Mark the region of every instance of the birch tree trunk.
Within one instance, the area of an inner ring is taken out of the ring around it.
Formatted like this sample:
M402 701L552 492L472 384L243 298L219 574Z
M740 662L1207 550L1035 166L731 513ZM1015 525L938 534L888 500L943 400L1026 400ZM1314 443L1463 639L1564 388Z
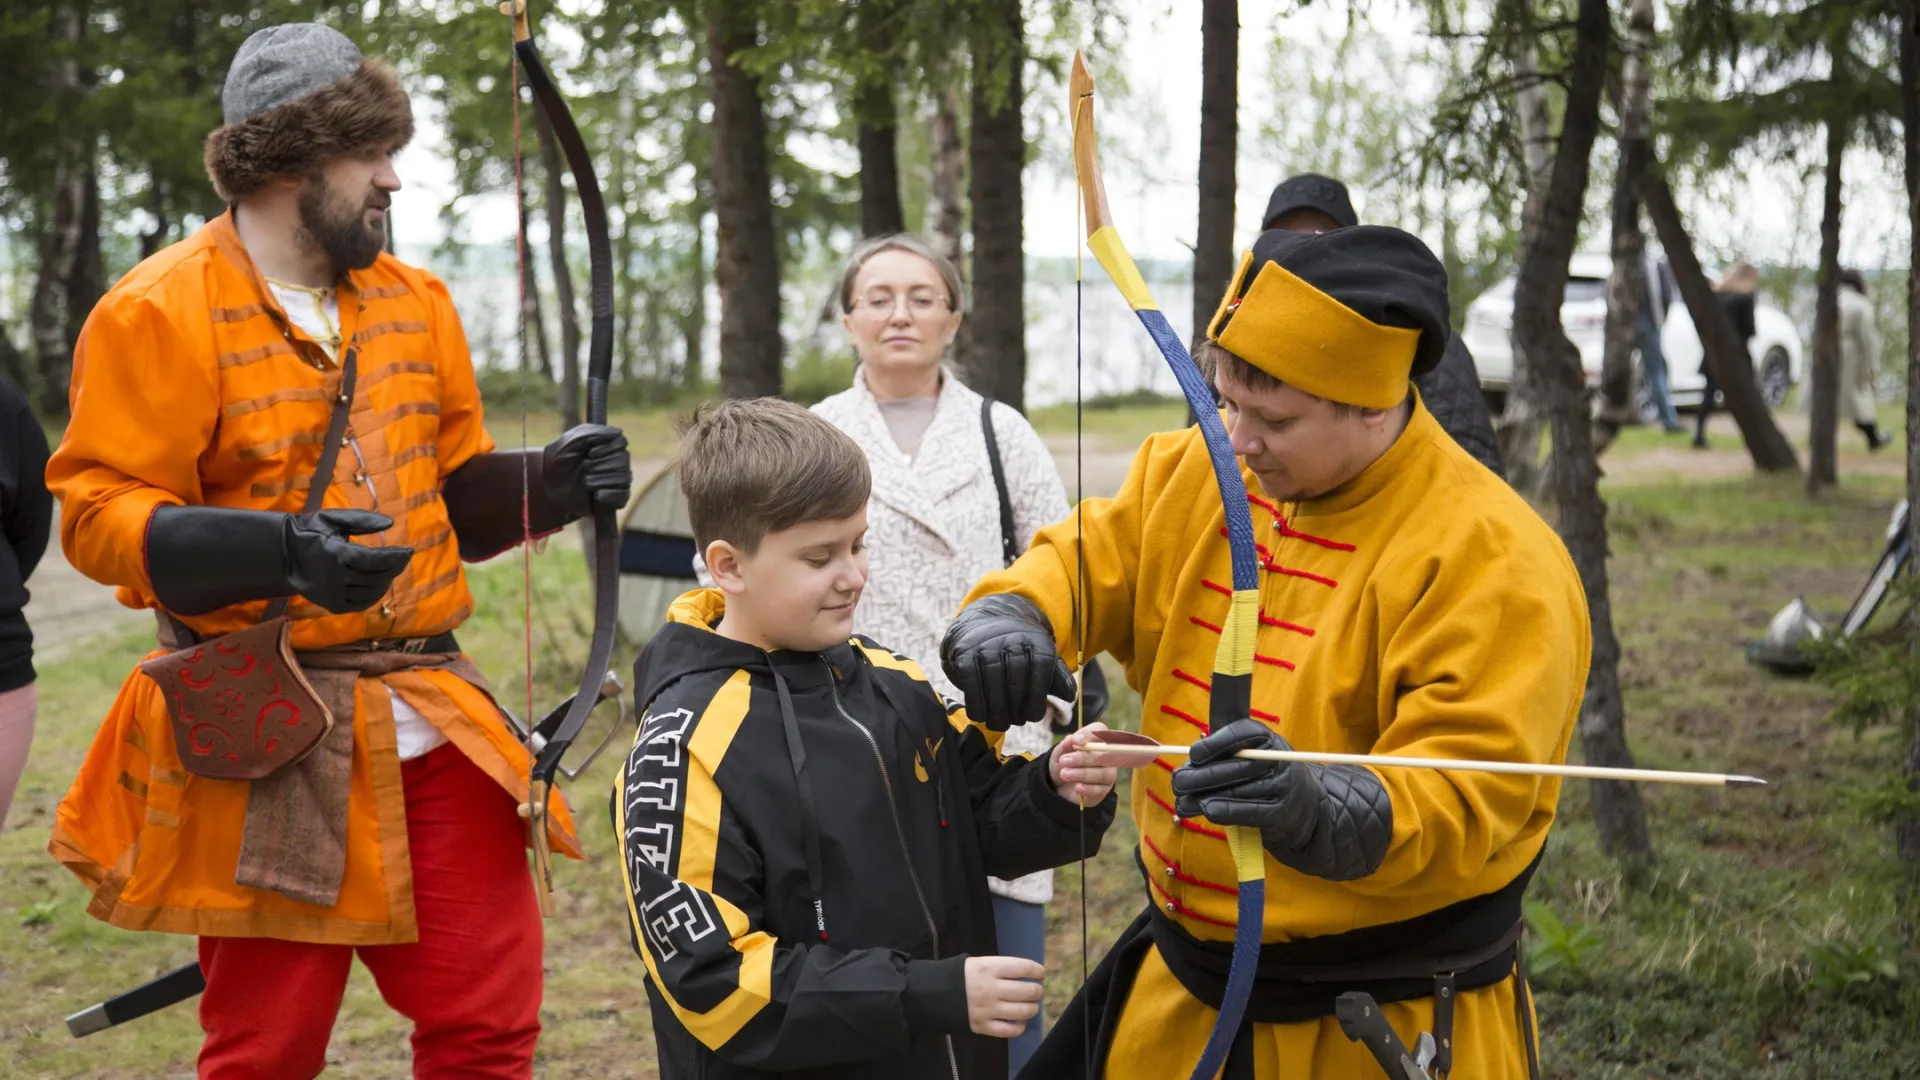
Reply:
M1602 451L1621 427L1634 421L1633 364L1636 322L1650 293L1645 264L1645 240L1640 221L1639 182L1645 168L1650 134L1650 82L1646 59L1654 42L1655 22L1652 0L1632 0L1623 68L1619 157L1612 200L1611 272L1608 284L1601 387L1603 403L1596 433L1597 453ZM1657 332L1661 312L1651 312Z
M932 245L956 265L962 263L965 220L965 152L961 136L958 92L950 83L933 94L934 110L930 123L930 182L924 229Z
M1518 303L1511 333L1512 371L1503 414L1497 423L1508 480L1516 490L1529 493L1541 486L1540 443L1548 407L1546 390L1541 384L1543 366L1550 361L1531 354L1520 326ZM1554 167L1553 144L1545 84L1539 77L1535 49L1529 33L1523 30L1513 63L1518 84L1516 107L1521 131L1524 163L1528 176L1527 195L1523 209L1521 266L1527 265L1530 250L1537 245L1547 211L1548 191ZM1556 313L1564 288L1552 297ZM1522 290L1529 284L1524 274L1518 280Z
M71 309L71 289L82 253L88 195L93 182L91 148L83 132L73 125L60 125L46 219L39 245L36 282L29 303L29 323L43 415L62 416L67 413L72 351L70 321L77 317ZM66 55L52 67L49 92L70 107L78 104L82 89L76 51L83 27L83 16L76 2L60 2L52 10L49 30Z

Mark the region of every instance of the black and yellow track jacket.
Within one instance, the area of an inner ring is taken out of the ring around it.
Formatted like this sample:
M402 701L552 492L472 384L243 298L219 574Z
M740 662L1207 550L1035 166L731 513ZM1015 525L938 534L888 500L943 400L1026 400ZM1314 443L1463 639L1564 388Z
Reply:
M997 954L987 876L1016 877L1092 855L1115 813L1114 797L1084 812L1056 794L1045 758L1001 757L1000 738L942 699L915 664L861 637L818 653L767 651L713 633L725 603L718 591L700 590L682 596L634 666L641 730L614 789L613 804L635 947L645 963L662 1076L666 1078L1000 1078L1006 1075L1005 1043L970 1033L962 967L966 956Z

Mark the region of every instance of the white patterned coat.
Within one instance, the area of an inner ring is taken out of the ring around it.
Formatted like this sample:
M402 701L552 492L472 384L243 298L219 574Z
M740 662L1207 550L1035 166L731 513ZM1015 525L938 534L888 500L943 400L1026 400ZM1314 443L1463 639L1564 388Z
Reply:
M874 484L868 510L869 579L855 614L853 629L916 661L943 695L959 696L940 666L939 646L946 629L974 582L1003 565L999 505L980 422L981 396L946 372L934 417L911 461L898 449L861 369L852 388L815 404L814 410L854 439L868 455ZM1005 404L994 405L992 418L1011 504L1017 550L1024 551L1037 530L1069 516L1068 498L1050 452L1022 414ZM1026 903L1046 903L1053 893L1050 870L1009 881L989 879L992 892ZM1048 719L1007 731L1003 748L1012 753L1043 753L1053 744Z

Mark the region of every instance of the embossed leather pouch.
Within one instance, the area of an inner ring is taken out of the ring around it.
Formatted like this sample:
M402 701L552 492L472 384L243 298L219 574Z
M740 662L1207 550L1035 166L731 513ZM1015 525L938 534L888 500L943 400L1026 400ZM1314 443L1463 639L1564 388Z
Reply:
M171 717L176 749L183 766L196 775L225 780L260 780L305 757L333 727L334 719L302 672L290 648L290 619L282 616L143 662L139 667L162 689Z

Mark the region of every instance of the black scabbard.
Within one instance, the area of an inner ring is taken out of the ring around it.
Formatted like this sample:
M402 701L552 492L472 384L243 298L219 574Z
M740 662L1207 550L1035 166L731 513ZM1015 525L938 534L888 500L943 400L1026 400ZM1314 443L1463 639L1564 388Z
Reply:
M148 983L68 1016L65 1021L73 1038L81 1038L187 1000L201 993L206 985L200 965L196 962L163 975Z
M1336 1016L1343 1032L1351 1041L1363 1043L1390 1080L1430 1080L1429 1074L1415 1062L1402 1041L1393 1030L1370 995L1356 992L1339 995L1336 1001Z

